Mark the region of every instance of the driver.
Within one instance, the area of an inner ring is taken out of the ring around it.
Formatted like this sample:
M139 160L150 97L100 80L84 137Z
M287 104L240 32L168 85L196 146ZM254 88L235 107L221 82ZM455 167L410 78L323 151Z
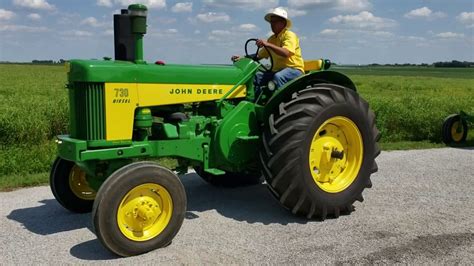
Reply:
M280 7L265 15L264 19L270 23L273 34L267 41L260 39L256 42L259 48L267 47L273 59L273 67L271 71L267 72L257 72L254 83L258 94L261 86L266 84L270 81L274 82L276 89L282 86L286 83L296 78L304 73L304 62L301 54L301 50L298 36L293 32L288 29L293 25L291 21L288 17L286 10ZM258 60L270 57L266 49L260 49L256 59ZM236 61L241 58L238 56L232 56L232 61Z

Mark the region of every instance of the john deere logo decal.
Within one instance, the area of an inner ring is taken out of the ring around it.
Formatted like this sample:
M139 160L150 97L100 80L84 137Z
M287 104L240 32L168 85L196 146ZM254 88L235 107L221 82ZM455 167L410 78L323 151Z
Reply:
M195 94L202 95L223 95L223 89L215 88L199 88L195 89L191 88L174 88L169 91L170 96L171 95L176 95L180 94L185 95L191 95Z

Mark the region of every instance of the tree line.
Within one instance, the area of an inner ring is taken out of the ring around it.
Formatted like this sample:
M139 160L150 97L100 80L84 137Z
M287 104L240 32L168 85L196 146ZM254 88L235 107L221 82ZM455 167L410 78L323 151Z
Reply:
M378 64L376 63L367 65L370 66L377 66L398 67L434 67L455 68L469 68L474 67L474 62L453 60L453 61L440 62L436 62L431 64L426 63L418 64L413 64L407 63L401 64L397 63L393 64Z

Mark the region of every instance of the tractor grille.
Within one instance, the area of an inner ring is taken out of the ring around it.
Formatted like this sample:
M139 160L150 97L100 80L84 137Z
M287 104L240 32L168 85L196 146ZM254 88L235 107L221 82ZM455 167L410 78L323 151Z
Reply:
M72 137L78 139L91 141L98 140L105 140L105 110L104 83L97 83L75 82L69 93L70 94L71 120L70 128Z

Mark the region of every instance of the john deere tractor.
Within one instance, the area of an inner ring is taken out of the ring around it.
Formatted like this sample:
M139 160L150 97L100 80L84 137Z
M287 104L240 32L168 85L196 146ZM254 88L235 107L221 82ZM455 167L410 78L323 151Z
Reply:
M70 109L70 134L58 136L58 156L52 167L50 178L51 189L58 202L68 210L79 213L91 212L96 235L106 248L122 257L144 253L170 244L183 223L187 204L185 189L177 175L193 169L209 184L221 186L231 186L259 183L262 175L272 195L291 213L311 219L324 219L350 213L356 200L363 201L362 192L372 186L370 177L377 169L375 158L380 152L377 143L380 135L375 125L375 117L366 101L360 97L353 82L342 74L327 70L329 63L326 59L306 62L306 74L276 89L270 84L256 90L253 81L257 71L264 71L264 65L249 56L228 66L184 65L145 62L143 58L143 38L146 32L147 7L135 3L114 16L115 40L115 60L71 60L68 66L68 89ZM174 157L179 165L174 169L168 169L156 163L156 158Z

